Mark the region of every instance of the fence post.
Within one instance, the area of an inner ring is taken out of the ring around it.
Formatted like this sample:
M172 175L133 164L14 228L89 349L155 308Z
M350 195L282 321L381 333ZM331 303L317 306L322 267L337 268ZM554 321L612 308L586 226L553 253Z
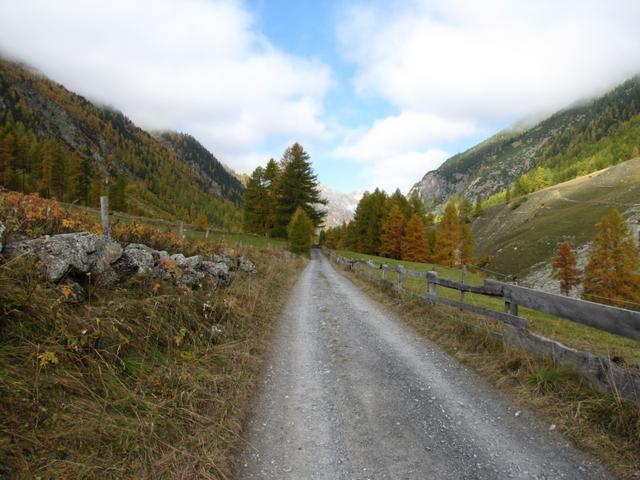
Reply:
M182 240L184 240L185 236L184 227L184 223L185 222L181 221L179 223L179 238Z
M108 196L101 196L100 199L101 226L103 235L110 238L110 230L109 207L109 201Z
M464 285L466 274L466 265L463 265L461 271L461 281L460 300L463 304L464 303L465 295L464 289ZM460 320L463 321L464 319L464 311L461 307L460 310Z
M435 282L428 280L432 277L437 277L437 273L434 271L430 272L427 272L426 276L428 289L427 290L427 298L430 303L435 304L436 300L437 293L436 289L437 285Z
M398 266L396 270L397 274L397 288L400 292L403 288L403 281L404 269L402 266Z
M515 316L518 316L518 305L510 299L509 298L505 298L505 312Z
M209 228L207 228L205 234L205 239L208 239L209 237Z
M385 281L386 281L387 277L387 268L388 268L386 264L383 264L381 268L382 268L382 280Z

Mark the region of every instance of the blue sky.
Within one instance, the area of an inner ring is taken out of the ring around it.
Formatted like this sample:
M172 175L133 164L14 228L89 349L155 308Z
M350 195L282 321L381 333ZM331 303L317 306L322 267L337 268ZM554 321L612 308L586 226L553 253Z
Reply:
M640 71L640 3L635 0L484 0L313 1L255 0L110 0L23 0L0 3L0 53L29 63L72 90L120 110L146 129L174 129L191 133L224 162L239 171L249 172L272 157L279 158L286 146L298 140L310 154L321 182L341 191L399 187L404 191L451 155L522 119L539 119L572 102L598 94Z

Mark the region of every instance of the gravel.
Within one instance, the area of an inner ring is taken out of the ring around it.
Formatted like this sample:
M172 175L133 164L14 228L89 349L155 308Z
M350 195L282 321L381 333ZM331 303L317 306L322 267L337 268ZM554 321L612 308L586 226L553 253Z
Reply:
M321 253L316 251L295 287L281 320L272 353L267 363L254 414L245 431L245 446L236 459L236 479L512 479L608 479L604 469L573 448L560 434L538 420L529 412L517 409L482 379L431 343L404 326L335 270Z

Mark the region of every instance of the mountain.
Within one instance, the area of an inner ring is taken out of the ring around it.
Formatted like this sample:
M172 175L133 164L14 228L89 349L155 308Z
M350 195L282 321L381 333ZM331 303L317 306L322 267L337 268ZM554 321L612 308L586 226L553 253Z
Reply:
M330 227L340 225L344 222L348 222L352 219L359 201L363 194L359 192L344 193L336 191L325 185L319 184L320 193L322 197L326 199L329 203L323 208L328 212L324 222L326 227Z
M176 219L192 222L205 220L212 226L227 229L237 229L241 224L240 204L243 187L212 154L190 136L176 133L153 135L138 127L122 113L95 104L22 65L0 59L0 186L28 192L35 191L64 201L95 206L99 196L109 190L109 185L126 185L126 211L140 215Z
M413 187L430 208L438 208L455 196L461 195L473 201L478 197L486 200L512 186L517 189L515 193L525 194L628 159L638 154L638 134L640 122L640 77L634 77L600 98L580 103L557 113L535 125L506 129L464 152L451 157L436 170L428 172ZM535 168L540 175L534 179Z
M241 205L244 187L238 178L233 174L231 169L223 164L194 138L187 134L172 132L162 132L158 137L178 154L180 158L197 172L202 182L201 187L210 189L220 196Z
M490 269L506 275L516 275L520 283L540 289L553 290L557 287L557 282L551 279L550 263L558 244L569 239L579 252L579 261L584 265L589 245L596 231L596 223L614 208L619 209L640 242L640 158L635 158L593 173L552 186L514 200L507 204L498 205L488 208L478 217L473 219L472 226L478 258L489 254L492 258Z

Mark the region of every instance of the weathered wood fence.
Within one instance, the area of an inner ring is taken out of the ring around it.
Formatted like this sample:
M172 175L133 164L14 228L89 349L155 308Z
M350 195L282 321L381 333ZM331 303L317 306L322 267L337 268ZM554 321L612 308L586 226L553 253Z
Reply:
M329 251L330 258L347 269L361 272L366 271L367 278L387 283L402 294L417 297L430 304L440 303L495 319L505 323L501 336L504 343L524 350L534 355L553 358L554 362L568 364L603 393L616 395L627 401L640 404L640 374L623 368L605 357L577 350L529 331L527 320L519 315L517 307L522 306L630 339L640 340L640 312L552 294L485 278L483 285L477 286L442 278L435 271L419 272L406 269L401 266L394 267L369 261L350 259ZM503 299L505 311L498 311L465 302L464 296L466 292ZM404 289L405 277L424 279L427 287L424 295ZM436 289L437 285L460 291L460 301L438 295ZM390 272L395 272L395 282L390 279ZM381 269L381 276L373 272Z

